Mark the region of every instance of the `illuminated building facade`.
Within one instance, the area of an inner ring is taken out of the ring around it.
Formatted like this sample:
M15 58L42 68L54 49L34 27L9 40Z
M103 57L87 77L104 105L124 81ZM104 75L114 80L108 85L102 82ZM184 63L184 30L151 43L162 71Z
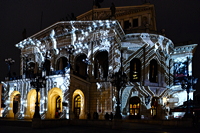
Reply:
M56 23L18 43L16 45L21 51L21 71L20 69L21 78L2 82L4 90L5 106L3 116L9 118L28 119L32 119L35 110L36 90L30 84L32 80L37 73L45 73L46 86L40 89L38 98L39 102L41 118L46 119L58 118L65 119L86 119L89 112L92 117L94 111L98 113L100 119L104 119L105 112L115 112L116 100L116 89L111 83L111 75L119 70L122 64L124 72L128 75L127 84L120 91L121 110L123 118L128 118L132 119L142 117L154 117L164 119L166 114L166 108L172 108L179 105L186 100L186 92L182 90L179 82L182 77L192 74L192 59L194 51L197 45L193 44L184 46L175 47L171 40L162 35L156 34L156 26L154 8L153 4L137 6L116 8L115 16L111 16L108 9L94 9L84 14L77 17L77 21L63 21Z

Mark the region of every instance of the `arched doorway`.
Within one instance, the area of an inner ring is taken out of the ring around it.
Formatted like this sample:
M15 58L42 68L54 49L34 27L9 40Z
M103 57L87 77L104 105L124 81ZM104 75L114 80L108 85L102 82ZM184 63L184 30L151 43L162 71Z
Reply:
M10 109L7 115L8 118L14 118L14 116L18 111L19 106L20 102L20 92L18 91L13 91L10 96L10 102L9 107Z
M139 97L138 97L134 96L136 97L131 97L129 101L129 114L130 112L129 117L130 119L139 118L140 118L140 101Z
M48 106L46 118L52 119L55 118L59 118L58 113L61 113L62 111L62 104L61 104L63 100L63 94L61 89L59 88L51 88L53 89L49 90L48 95Z
M25 114L25 119L32 119L35 111L36 96L36 91L37 90L33 89L31 90L30 90L27 96L27 108ZM38 95L39 107L40 105L40 93L39 91Z
M13 101L13 110L14 116L18 111L20 100L20 94L18 94L14 96Z
M154 97L152 98L151 107L151 115L154 119L157 115L158 101L160 99L158 97Z
M73 112L75 116L75 118L80 119L85 119L85 97L82 91L80 90L75 90L73 94L73 99L72 99L73 101L72 106Z

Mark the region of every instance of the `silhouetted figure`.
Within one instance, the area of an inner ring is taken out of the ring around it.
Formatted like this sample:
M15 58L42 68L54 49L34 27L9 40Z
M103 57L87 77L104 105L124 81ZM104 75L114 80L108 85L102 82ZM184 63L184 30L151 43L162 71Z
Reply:
M111 12L111 17L115 17L116 8L115 7L114 3L112 3L110 8Z
M76 20L76 18L74 14L75 13L71 13L71 17L70 15L68 15L71 21L72 20Z
M105 119L105 120L109 120L109 116L110 117L108 113L106 111L105 117L104 115Z
M99 116L97 112L94 112L93 116L94 117L92 118L97 120Z
M16 72L13 72L13 79L17 79Z
M162 29L160 33L161 35L166 36L165 33L165 29Z
M24 27L24 31L23 29L22 35L23 39L26 39L26 29Z
M110 115L110 119L112 122L113 118L113 113L111 111Z
M94 6L98 6L96 7L101 8L100 2L101 3L105 0L94 0Z

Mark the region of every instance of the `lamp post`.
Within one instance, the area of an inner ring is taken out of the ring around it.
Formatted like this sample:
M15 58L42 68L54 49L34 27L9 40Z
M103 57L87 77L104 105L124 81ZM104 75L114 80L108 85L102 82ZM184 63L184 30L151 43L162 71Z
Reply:
M11 59L13 58L8 58L6 59L5 60L5 61L8 66L8 77L10 81L11 73L11 65L14 64L15 60Z
M184 118L188 118L192 117L192 113L190 112L190 108L191 104L190 106L189 94L192 90L196 90L194 88L197 83L198 78L195 78L191 76L187 76L189 77L186 77L182 80L181 85L182 89L187 91L187 104L186 111L184 117Z
M69 64L70 66L69 66L71 70L71 55L74 53L75 50L73 45L69 45L66 49L66 50L69 55Z
M30 84L31 84L32 87L36 88L36 99L35 108L35 112L33 118L34 119L41 119L41 117L39 111L39 107L38 94L40 90L40 88L44 88L46 85L46 81L45 77L43 77L39 75L39 76L36 77L36 78L32 80Z
M114 117L116 119L122 119L121 111L120 102L120 95L119 93L121 88L126 85L127 81L127 75L123 72L122 63L122 50L121 53L121 66L119 71L113 74L111 78L112 78L112 84L116 87L117 91L117 96L116 103L117 101L116 111Z

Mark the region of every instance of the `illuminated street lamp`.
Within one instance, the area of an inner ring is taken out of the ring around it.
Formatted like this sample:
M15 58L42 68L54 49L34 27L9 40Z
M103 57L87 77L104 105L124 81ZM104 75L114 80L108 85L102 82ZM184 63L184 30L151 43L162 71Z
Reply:
M45 76L41 77L43 76L37 76L36 78L32 80L30 84L31 84L31 87L36 88L36 99L35 108L35 112L33 118L33 119L37 118L35 119L41 119L41 117L39 111L39 107L38 94L40 90L40 88L42 88L46 87L46 81Z
M10 81L11 75L11 65L15 63L15 60L11 59L13 58L8 58L6 59L5 60L5 61L8 66L8 77Z
M116 119L122 119L121 111L120 102L120 95L119 93L121 88L125 86L127 82L127 75L123 72L122 63L122 51L121 53L121 67L119 71L113 74L111 78L112 78L112 82L113 86L115 86L117 90L117 96L116 103L117 101L116 111L114 117Z
M185 112L184 118L187 118L192 116L192 112L191 114L190 109L191 104L190 106L189 93L194 90L196 90L194 88L197 83L198 79L199 78L195 78L191 76L187 76L189 77L185 77L182 81L181 83L182 89L187 91L187 103L186 114Z

